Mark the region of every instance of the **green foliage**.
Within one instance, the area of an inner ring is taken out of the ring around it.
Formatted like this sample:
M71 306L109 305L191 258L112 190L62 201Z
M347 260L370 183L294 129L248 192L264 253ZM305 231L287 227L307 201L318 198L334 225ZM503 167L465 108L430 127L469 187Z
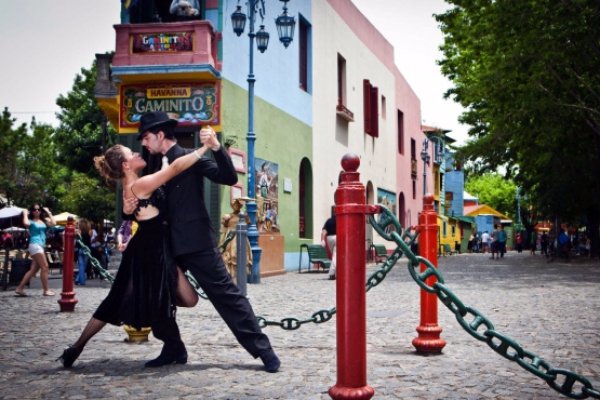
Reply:
M61 200L65 210L98 223L102 223L103 219L107 219L114 220L115 215L114 210L115 194L108 189L105 185L99 183L97 179L93 178L81 173L73 172L72 179L69 188Z
M115 196L110 192L93 167L93 157L103 152L102 148L113 144L114 131L108 128L105 118L95 101L94 93L96 70L94 64L90 70L83 69L75 78L72 90L65 95L58 96L57 103L61 108L59 115L60 125L57 129L45 124L37 124L34 118L28 127L25 123L15 128L15 119L11 117L9 110L5 108L0 118L0 190L12 203L22 207L27 207L33 203L41 203L56 212L68 211L100 223L105 219L113 219Z
M512 178L521 187L539 212L549 217L556 216L563 220L576 221L585 215L594 232L598 230L600 187L600 40L600 3L596 0L508 0L504 1L482 0L448 0L454 7L444 14L436 16L445 37L442 49L445 58L439 62L443 72L454 84L446 94L464 106L467 110L460 119L472 126L469 143L458 151L457 159L471 162L479 172L494 171L501 166L506 169L506 176Z
M0 167L0 182L4 193L9 201L21 207L27 207L34 203L40 203L53 209L59 205L59 198L65 191L65 179L68 171L56 161L57 153L53 140L54 128L45 124L37 124L33 118L28 130L26 125L22 124L17 129L13 129L14 120L6 108L0 121L0 156L3 161Z
M516 190L516 186L511 180L507 180L499 174L495 173L487 173L477 177L472 177L465 183L465 190L479 199L479 204L486 204L492 207L498 211L516 220L516 205L515 200Z
M60 161L71 169L84 173L96 174L93 164L93 157L102 154L103 148L110 147L114 142L114 130L108 126L106 119L96 102L94 92L96 81L96 67L95 62L90 70L82 68L81 73L76 75L72 90L66 95L60 95L57 100L57 105L61 107L61 111L58 116L60 125L56 132L56 142L60 150Z
M26 124L22 124L18 127L14 127L16 119L12 117L7 108L4 108L0 121L0 161L0 187L9 202L12 202L19 193L17 161L24 149L24 142L27 132Z

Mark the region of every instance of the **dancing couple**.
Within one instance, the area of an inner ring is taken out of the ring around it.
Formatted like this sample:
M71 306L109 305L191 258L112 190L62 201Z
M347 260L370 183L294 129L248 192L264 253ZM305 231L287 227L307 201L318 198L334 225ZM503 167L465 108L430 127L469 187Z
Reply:
M203 178L207 178L216 183L230 185L237 183L237 174L229 156L218 140L213 129L209 127L201 129L199 135L202 146L196 150L183 148L176 143L174 132L177 122L162 112L149 112L141 117L138 138L150 153L163 155L163 168L151 174L138 177L146 163L138 154L123 146L116 145L107 150L104 156L96 157L95 166L110 183L119 182L123 185L124 214L132 214L139 226L124 252L121 264L110 292L100 305L76 342L64 351L60 358L65 368L71 367L90 339L108 323L115 325L127 324L137 328L150 326L155 337L164 343L158 358L146 362L145 367L159 367L173 363L186 364L188 357L187 350L181 338L175 315L176 306L193 307L199 298L183 274L189 270L241 345L255 358L260 358L267 372L277 372L281 363L272 348L268 337L261 331L250 303L233 282L227 271L219 252L204 201ZM214 160L203 155L210 150Z

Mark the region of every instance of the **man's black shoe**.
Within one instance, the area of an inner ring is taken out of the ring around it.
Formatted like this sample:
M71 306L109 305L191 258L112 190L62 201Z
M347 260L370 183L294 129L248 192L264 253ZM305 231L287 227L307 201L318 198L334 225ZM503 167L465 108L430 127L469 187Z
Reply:
M266 372L273 373L277 372L281 364L280 360L272 349L269 349L259 356L262 362L263 362L264 366Z
M161 354L156 358L145 363L145 368L153 368L171 364L175 363L176 364L187 364L187 352L177 355Z

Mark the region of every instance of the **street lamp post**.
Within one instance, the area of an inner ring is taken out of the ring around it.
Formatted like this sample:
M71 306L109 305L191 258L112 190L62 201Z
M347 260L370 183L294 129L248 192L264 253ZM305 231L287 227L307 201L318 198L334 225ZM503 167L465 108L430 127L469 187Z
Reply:
M427 192L427 186L426 179L427 175L426 170L427 166L429 165L430 157L428 150L429 139L424 139L421 154L421 159L422 159L424 163L423 176L423 195L425 196Z
M265 15L265 0L248 0L248 17L243 13L239 4L231 17L234 32L239 38L244 30L247 19L249 23L249 71L247 79L248 85L248 106L247 161L248 187L247 192L250 200L245 204L250 221L248 228L248 237L250 244L253 258L252 269L249 279L249 283L260 283L260 260L262 251L258 244L259 233L257 228L256 219L257 210L255 180L254 172L256 135L254 131L254 85L255 81L254 72L254 41L256 37L257 48L262 54L268 48L269 34L265 31L265 27L262 23L258 32L254 32L256 13L260 15L262 21ZM284 3L283 8L283 13L276 18L276 24L280 40L286 48L292 42L295 24L295 18L288 15L287 10L287 0L279 0Z
M516 225L517 231L520 231L522 229L522 225L520 207L520 202L521 198L520 191L521 188L517 186L516 190L516 194L517 212L517 221Z

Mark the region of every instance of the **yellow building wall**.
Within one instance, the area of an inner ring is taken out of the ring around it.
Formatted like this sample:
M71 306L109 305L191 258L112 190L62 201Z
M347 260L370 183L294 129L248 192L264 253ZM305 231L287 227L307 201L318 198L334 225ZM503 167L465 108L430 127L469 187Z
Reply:
M448 245L452 251L454 251L457 241L460 245L461 239L460 234L459 221L452 218L438 216L437 221L439 235L438 233L438 243L438 251L442 252L444 245Z

